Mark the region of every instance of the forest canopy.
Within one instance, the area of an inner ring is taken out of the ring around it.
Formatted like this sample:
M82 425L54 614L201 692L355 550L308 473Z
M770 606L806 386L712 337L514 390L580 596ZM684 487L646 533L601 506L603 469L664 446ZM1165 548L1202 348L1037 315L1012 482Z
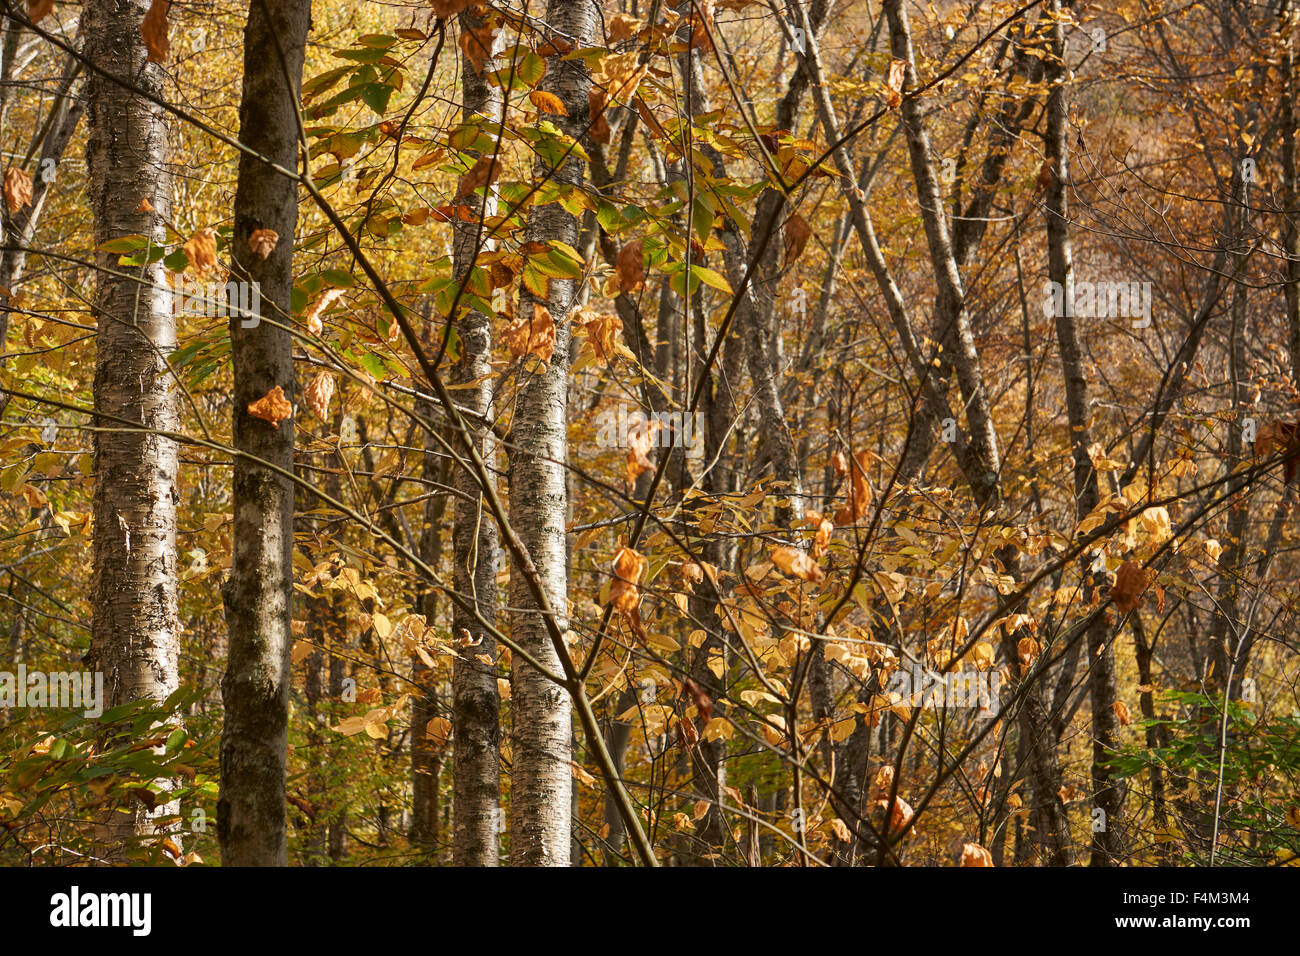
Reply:
M1300 851L1296 475L1300 454L1300 224L1295 3L1065 0L387 0L0 0L0 863L7 865L1017 866L1288 865Z

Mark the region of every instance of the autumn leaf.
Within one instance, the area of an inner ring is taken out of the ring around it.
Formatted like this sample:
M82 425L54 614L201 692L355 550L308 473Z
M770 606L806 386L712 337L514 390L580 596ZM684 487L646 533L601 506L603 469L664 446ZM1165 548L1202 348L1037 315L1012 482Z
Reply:
M450 18L470 7L474 0L431 0L431 6L435 16L442 19Z
M539 90L535 90L529 93L529 100L542 114L564 116L568 115L563 103L558 97L551 93Z
M1110 591L1110 596L1117 609L1122 613L1127 613L1133 610L1139 605L1141 597L1149 582L1149 574L1138 561L1128 560L1123 563L1119 569Z
M797 213L792 213L785 221L783 232L784 254L784 267L788 267L799 258L812 234L811 228L803 218Z
M202 273L214 268L217 264L216 247L216 234L214 228L206 227L195 233L182 247L189 264L197 273Z
M278 241L278 234L272 229L256 229L249 235L248 242L250 250L265 261L275 248Z
M55 7L54 0L28 0L28 16L32 23L39 24L44 18L52 13Z
M151 6L140 25L140 33L147 49L149 62L166 63L170 48L167 19L171 4L170 0L152 0Z
M608 42L612 45L632 39L638 34L643 25L643 21L629 14L621 13L615 15L608 20L607 29Z
M306 403L316 416L323 421L327 421L329 414L329 405L335 389L334 377L328 372L323 370L316 373L305 389L304 396Z
M33 196L33 181L31 176L24 171L15 167L11 167L6 170L4 177L3 190L5 202L11 215L15 214L31 203Z
M485 63L492 58L492 50L497 27L487 21L477 26L462 30L459 39L459 46L472 67L476 75L483 75Z
M814 583L824 580L825 574L807 552L798 549L785 546L778 546L772 549L770 556L774 565L784 573Z
M333 303L344 295L347 290L340 288L330 288L322 292L304 315L304 321L310 334L319 336L323 330L322 315Z
M875 807L879 810L888 810L888 821L885 829L887 837L894 837L910 830L910 835L915 836L916 832L915 827L910 825L915 813L909 804L900 797L896 797L891 805L887 796L876 800Z
M853 525L866 515L871 503L873 494L866 470L871 458L871 452L864 450L854 456L850 476L850 487L849 502L845 508L838 510L834 518L834 523L839 526Z
M530 316L520 316L513 321L502 334L502 340L516 360L530 354L534 355L543 362L549 362L553 355L556 332L554 322L548 309L535 305Z
M451 737L453 728L451 723L446 717L434 717L427 722L425 728L425 735L432 743L435 748L440 750L445 748Z
M990 851L976 843L964 842L962 848L960 867L994 867Z
M655 437L662 427L662 423L657 420L649 420L642 418L629 427L627 437L628 446L626 472L628 484L632 485L641 474L654 470L654 465L649 458L650 449L654 447Z
M1144 529L1152 539L1153 543L1159 544L1168 540L1172 535L1171 521L1167 508L1163 507L1151 507L1142 512L1140 519Z
M251 416L266 421L278 430L278 423L289 418L293 413L293 407L288 401L284 394L282 387L277 385L264 396L248 405L248 412Z
M905 81L907 62L900 59L893 59L889 65L886 82L886 102L889 109L897 109L902 103L902 92Z
M1103 446L1098 442L1094 442L1085 450L1095 470L1099 472L1113 471L1123 467L1122 463L1111 459L1107 457Z
M622 320L616 315L596 312L582 307L574 312L574 321L585 333L596 361L602 365L606 365L613 360L617 353L619 333L622 329Z
M594 142L602 144L608 144L610 140L611 130L605 115L606 102L604 91L594 86L588 90L589 120L590 124L589 135Z
M639 290L644 284L646 273L644 258L644 240L637 239L624 244L618 254L616 262L617 284L619 290L625 294Z
M804 514L804 523L817 529L809 553L815 558L824 554L828 548L834 525L832 521L824 517L819 511L809 510Z
M683 679L683 689L690 697L697 709L700 719L707 723L711 718L713 707L713 701L710 695L697 683L689 677Z
M461 178L456 199L460 200L473 194L476 189L489 185L497 181L501 174L501 166L500 161L491 156L481 156L465 175Z
M1113 711L1121 726L1130 726L1132 723L1132 716L1129 708L1122 700L1114 700L1112 707Z
M614 558L613 565L614 578L610 584L609 604L624 616L638 636L644 638L645 633L641 623L639 612L640 591L639 582L647 564L646 559L633 549L624 546L619 549Z

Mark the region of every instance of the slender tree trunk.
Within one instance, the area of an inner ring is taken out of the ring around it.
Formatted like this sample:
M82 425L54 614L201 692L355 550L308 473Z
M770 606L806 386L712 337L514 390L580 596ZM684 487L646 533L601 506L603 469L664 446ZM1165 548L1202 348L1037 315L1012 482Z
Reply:
M567 408L569 321L574 289L572 280L551 280L547 302L522 293L520 311L527 316L540 306L548 309L555 325L554 355L544 370L528 376L520 391L511 435L509 520L530 554L557 617L561 633L567 632L566 514ZM566 866L570 863L571 703L565 691L518 657L512 658L512 781L511 862L518 866ZM558 673L562 670L557 649L520 569L514 568L511 575L512 635L521 648ZM575 137L581 137L588 123L589 74L583 61L550 58L541 88L561 99L567 114L557 125ZM556 36L581 49L594 33L595 7L584 0L550 0L545 20ZM529 241L557 240L576 245L579 221L556 203L531 208L527 232ZM555 171L543 161L535 169L538 180L553 175L557 181L577 185L583 181L583 161L573 154Z
M236 193L232 242L233 278L259 284L263 309L259 322L232 315L230 322L234 376L233 442L236 449L233 484L234 544L231 572L223 593L230 636L229 658L222 688L226 714L221 743L221 794L218 806L218 833L225 865L284 865L286 861L285 778L290 681L292 565L294 424L292 416L274 424L250 414L248 407L278 386L292 403L295 387L288 320L291 313L292 256L297 215L297 184L268 165L297 169L299 89L311 12L310 0L251 0L244 39L244 77L240 115L240 140L257 155L241 155ZM252 232L269 229L277 235L276 246L265 259L249 246Z
M453 662L453 714L454 732L453 857L457 866L496 866L499 860L500 800L500 707L496 668L480 658L496 661L498 644L489 629L458 602L453 610L453 630L457 640L468 636L471 643ZM453 582L458 593L476 604L478 615L494 625L497 620L498 533L473 472L467 467L456 468L453 543ZM486 464L494 461L492 381L490 366L492 341L490 317L470 309L457 322L463 353L451 373L470 441ZM454 216L453 256L457 277L469 272L481 240L481 220L496 213L496 198L490 184L484 197L469 195L457 201L467 208L469 222ZM501 91L485 79L495 67L492 58L485 59L481 75L466 56L462 62L463 115L465 122L500 120ZM462 32L481 26L481 19L469 11L459 15ZM566 367L561 359L556 370Z
M178 454L176 441L156 433L179 429L177 394L165 359L176 345L176 328L162 262L130 270L117 265L118 255L99 253L95 309L98 329L94 389L97 431L94 439L95 459L92 641L87 663L105 675L106 707L141 699L165 700L178 686L179 627L177 609L176 492ZM88 162L96 244L136 233L163 244L172 206L165 112L116 81L95 73L90 82ZM102 69L149 94L162 95L165 68L148 62L139 27L147 6L142 0L90 0L85 8L88 57ZM100 835L111 844L110 857L134 834L147 832L147 814L138 810L107 816ZM173 802L153 810L153 815L177 812Z

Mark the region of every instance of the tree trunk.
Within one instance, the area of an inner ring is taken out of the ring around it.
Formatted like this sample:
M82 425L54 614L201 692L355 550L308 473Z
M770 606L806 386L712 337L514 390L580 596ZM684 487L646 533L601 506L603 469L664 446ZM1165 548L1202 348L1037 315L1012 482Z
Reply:
M98 328L94 390L97 430L94 440L95 457L92 643L86 662L105 676L105 707L142 699L165 700L178 686L179 627L177 605L176 497L178 443L155 432L179 429L178 402L165 357L176 347L176 327L162 262L130 270L117 265L117 254L99 253L95 309ZM171 185L165 112L116 81L96 73L90 80L88 162L96 244L138 233L161 245L165 240L164 224L171 217ZM147 93L161 95L165 78L163 66L148 62L139 29L147 5L141 0L90 0L85 6L87 56L102 69ZM110 859L133 835L147 832L148 817L177 812L175 803L165 803L148 815L141 810L107 816L100 834L110 845Z
M1079 334L1073 311L1074 275L1068 225L1068 167L1065 44L1064 29L1059 20L1053 20L1050 29L1050 63L1046 74L1053 84L1047 100L1047 157L1052 173L1045 199L1050 279L1061 288L1063 306L1055 318L1072 446L1076 516L1081 522L1099 503L1098 476L1087 451L1092 442L1090 423L1091 411L1083 369ZM1116 693L1115 659L1105 615L1093 615L1087 630L1093 754L1092 764L1093 810L1103 814L1092 822L1091 866L1107 866L1119 862L1122 854L1119 821L1124 791L1112 778L1108 763L1118 750L1119 724L1115 711ZM1090 606L1095 588L1092 567L1097 551L1085 553L1080 562L1084 577L1083 606ZM1052 12L1060 12L1060 3L1054 0Z
M274 424L250 414L248 406L278 386L292 403L295 384L287 316L291 315L292 256L297 215L297 184L270 166L297 169L299 91L311 10L310 0L252 0L244 37L244 68L239 139L257 155L240 156L232 240L233 278L259 284L263 311L260 321L231 316L234 399L233 555L230 575L223 592L230 636L229 658L222 688L226 714L221 743L221 794L218 806L218 832L224 865L284 865L286 861L285 778L290 683L292 563L294 422L291 416ZM251 233L271 229L279 239L266 259L250 249Z
M497 866L499 858L500 802L500 708L496 667L482 662L480 655L494 662L498 652L496 638L469 610L456 603L453 614L453 635L459 640L468 635L471 643L453 662L454 785L453 804L453 859L458 866ZM453 581L457 592L475 603L480 618L495 625L497 617L498 534L474 474L468 467L457 467L453 482L459 493L454 504ZM490 317L470 309L457 322L463 351L450 376L460 402L468 438L484 462L493 462L491 349L492 343ZM490 185L483 197L471 194L457 201L467 208L469 222L454 216L453 256L456 276L464 276L472 266L481 240L481 220L496 213L496 198ZM492 58L485 59L480 75L467 57L462 60L463 118L468 124L477 120L500 121L501 93L485 79L495 67ZM462 32L481 26L481 19L469 11L459 15Z
M509 521L530 553L562 633L567 632L566 500L568 350L570 335L568 316L574 293L573 280L551 280L546 302L521 293L521 313L527 315L538 307L548 308L555 325L554 355L545 369L530 375L520 389L515 420L511 431ZM513 754L511 860L515 866L565 866L570 863L571 703L564 689L516 656L512 661L512 750ZM520 568L511 574L512 636L520 647L555 672L562 671L558 652ZM590 76L583 61L551 58L541 88L561 99L567 114L557 125L577 139L588 125ZM595 7L581 0L550 0L545 20L557 36L579 49L586 45L593 33ZM529 241L559 240L576 246L579 221L556 203L531 208L527 232ZM535 177L577 185L583 181L583 162L571 153L558 169L539 161Z

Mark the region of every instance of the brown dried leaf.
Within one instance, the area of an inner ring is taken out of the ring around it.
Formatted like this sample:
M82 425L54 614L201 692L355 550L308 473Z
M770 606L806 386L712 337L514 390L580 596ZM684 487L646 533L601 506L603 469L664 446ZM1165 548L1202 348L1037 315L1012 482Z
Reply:
M604 91L594 86L588 91L588 97L590 128L589 133L593 141L602 144L609 144L611 135L611 129L605 116L606 101Z
M585 331L595 357L600 364L606 365L613 360L617 352L618 338L622 328L622 321L617 315L599 313L583 308L576 311L574 315L575 322Z
M655 437L662 427L662 423L657 420L649 420L641 419L629 427L627 436L628 446L626 473L628 484L632 485L641 474L654 470L654 465L648 457L650 450L655 445Z
M784 266L788 267L799 258L812 234L812 230L805 220L797 213L792 213L785 223L783 231L784 255Z
M865 516L873 498L873 494L866 469L872 454L865 450L854 456L850 476L850 500L846 507L838 511L834 517L834 524L841 526L852 525Z
M811 510L804 515L804 523L817 529L811 546L810 553L814 558L819 557L826 552L834 526L833 522L817 511Z
M293 413L293 407L288 401L284 394L282 387L277 385L264 396L248 405L248 412L251 416L266 421L278 430L278 423L289 418Z
M197 272L205 272L216 267L217 263L216 248L216 234L214 228L208 227L197 231L182 247L189 264Z
M624 293L635 292L643 286L646 276L644 257L644 240L636 239L625 244L620 251L616 260L617 282L619 290Z
M500 161L491 156L482 156L475 163L473 167L463 175L460 181L456 198L459 200L472 195L476 189L486 186L496 181L501 176L501 166Z
M895 109L901 105L902 99L902 92L905 81L907 61L899 59L893 59L890 64L888 71L886 83L886 100L888 108Z
M1128 613L1137 607L1149 582L1149 572L1143 568L1139 562L1132 560L1123 562L1117 573L1115 581L1110 590L1110 596L1117 609L1122 613Z
M471 65L476 75L483 75L485 63L492 58L492 49L496 27L490 23L485 22L468 29L462 29L459 40L459 45L464 55Z
M631 39L637 35L643 26L643 21L629 14L619 13L608 20L608 40L611 45Z
M916 829L910 825L915 811L900 797L896 797L891 806L887 796L877 800L875 805L877 809L883 810L889 808L888 821L886 827L886 835L890 837L910 831L910 835L916 835Z
M3 184L3 193L5 202L11 215L15 214L30 204L33 197L33 181L31 176L24 171L15 167L10 167L5 172Z
M786 574L814 583L824 580L825 575L808 553L804 551L786 546L776 546L771 552L771 560L776 567Z
M304 395L307 405L320 420L328 422L329 405L335 390L335 384L332 374L322 370L317 372L306 388Z
M44 18L52 13L55 5L53 0L28 0L28 16L32 23L37 24L41 22Z
M304 321L309 332L314 335L321 335L323 328L322 315L335 301L344 295L346 290L341 288L329 288L320 294L304 316Z
M530 316L521 316L515 319L502 334L502 340L516 359L520 359L529 354L534 355L543 362L549 362L553 355L556 332L553 318L545 307L535 306Z
M691 698L696 707L701 720L707 722L711 719L713 707L713 701L710 695L692 679L688 677L683 680L683 689Z
M475 0L431 0L431 6L436 17L444 19L452 17L470 7Z
M278 239L278 234L272 229L256 229L249 235L248 244L251 251L263 259L267 259L276 246Z
M148 52L149 62L166 63L170 48L167 17L171 4L170 0L152 0L151 6L141 23L140 32Z

